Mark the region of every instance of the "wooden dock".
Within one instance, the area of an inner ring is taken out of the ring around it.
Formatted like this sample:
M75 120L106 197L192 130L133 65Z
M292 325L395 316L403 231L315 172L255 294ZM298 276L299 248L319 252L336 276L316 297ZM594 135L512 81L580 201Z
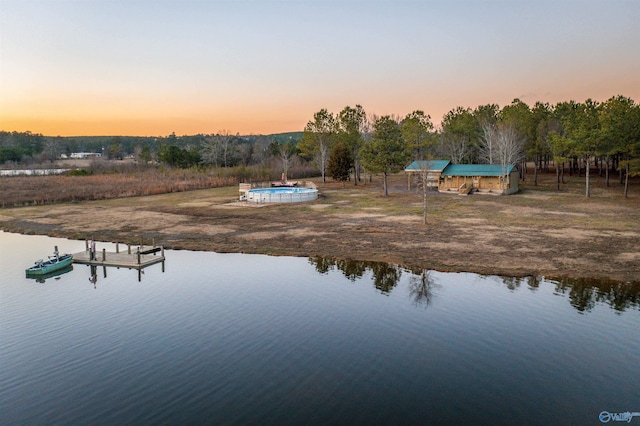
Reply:
M73 253L73 263L97 266L125 267L139 270L151 265L163 262L165 261L164 252L164 248L156 246L138 246L133 248L129 245L122 253L116 244L116 252L107 252L106 249L96 250L95 259L91 259L89 249L78 253Z

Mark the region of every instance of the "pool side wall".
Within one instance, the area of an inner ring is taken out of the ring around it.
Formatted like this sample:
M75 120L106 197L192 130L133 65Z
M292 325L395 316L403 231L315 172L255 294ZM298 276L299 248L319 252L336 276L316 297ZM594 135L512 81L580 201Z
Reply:
M276 192L272 193L256 192L249 190L246 194L246 200L251 202L260 203L289 203L311 201L317 199L318 191L314 189L308 189L307 191L301 192L286 192L278 193Z

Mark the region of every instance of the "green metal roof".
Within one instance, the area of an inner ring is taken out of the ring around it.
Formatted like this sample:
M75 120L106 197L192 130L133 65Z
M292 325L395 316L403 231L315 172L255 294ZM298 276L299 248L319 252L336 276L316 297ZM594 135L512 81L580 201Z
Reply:
M429 161L423 160L423 161L419 160L415 161L406 167L405 171L415 171L426 170L434 172L437 171L441 171L445 169L450 162L449 160L427 160Z
M443 176L502 176L502 166L493 164L451 164L446 167L442 173ZM515 167L513 164L505 167L505 174L508 175L512 172Z

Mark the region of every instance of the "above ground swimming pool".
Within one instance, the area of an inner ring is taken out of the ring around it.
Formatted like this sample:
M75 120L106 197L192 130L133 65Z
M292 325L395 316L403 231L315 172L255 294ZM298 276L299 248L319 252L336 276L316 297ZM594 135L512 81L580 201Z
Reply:
M251 189L246 192L246 197L247 201L259 203L285 203L311 201L317 199L318 193L318 189L308 188L286 187L277 187L273 188L265 188Z

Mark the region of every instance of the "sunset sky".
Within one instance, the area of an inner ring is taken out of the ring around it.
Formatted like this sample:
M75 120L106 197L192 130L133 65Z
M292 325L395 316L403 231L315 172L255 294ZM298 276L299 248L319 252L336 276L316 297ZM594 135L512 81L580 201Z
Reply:
M181 135L225 131L244 134L265 134L301 130L321 107L335 113L348 106L362 105L368 113L404 115L420 108L438 124L445 113L458 106L472 107L493 102L503 106L517 97L527 103L593 99L601 101L618 94L640 101L640 0L506 1L299 0L281 1L116 1L0 0L0 130L30 131L51 136L104 135L166 136L172 132Z

